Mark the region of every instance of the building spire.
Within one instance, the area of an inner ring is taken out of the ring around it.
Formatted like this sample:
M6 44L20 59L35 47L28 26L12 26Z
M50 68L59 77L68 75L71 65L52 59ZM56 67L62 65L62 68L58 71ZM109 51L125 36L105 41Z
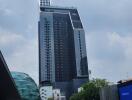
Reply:
M46 6L50 6L50 0L40 0L40 6L42 7Z

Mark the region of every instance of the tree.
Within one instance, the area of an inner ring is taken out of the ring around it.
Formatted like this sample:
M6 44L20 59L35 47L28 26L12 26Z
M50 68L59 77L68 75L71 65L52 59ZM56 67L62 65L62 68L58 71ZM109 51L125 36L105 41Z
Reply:
M74 95L70 97L70 100L82 100L82 92L78 93L72 94Z
M48 98L48 100L53 100L53 98Z
M105 79L92 79L91 81L83 85L82 88L83 88L81 92L80 90L80 92L75 94L72 96L71 96L70 100L100 100L99 92L100 88L107 86L108 86L109 81L108 83Z

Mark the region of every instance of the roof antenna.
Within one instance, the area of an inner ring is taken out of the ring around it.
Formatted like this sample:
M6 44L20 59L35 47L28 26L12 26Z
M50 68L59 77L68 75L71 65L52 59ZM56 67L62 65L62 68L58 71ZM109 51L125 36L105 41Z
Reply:
M50 0L40 0L40 6L42 7L46 6L50 6Z

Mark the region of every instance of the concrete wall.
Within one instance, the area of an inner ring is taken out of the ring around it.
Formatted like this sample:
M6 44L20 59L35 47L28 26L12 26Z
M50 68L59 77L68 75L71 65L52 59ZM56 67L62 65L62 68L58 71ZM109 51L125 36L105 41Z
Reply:
M111 86L105 87L100 90L100 100L119 100L118 94L118 90L117 85L113 85Z

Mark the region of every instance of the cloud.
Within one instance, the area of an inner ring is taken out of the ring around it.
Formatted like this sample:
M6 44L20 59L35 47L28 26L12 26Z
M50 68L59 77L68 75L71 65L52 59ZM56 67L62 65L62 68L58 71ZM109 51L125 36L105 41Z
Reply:
M9 55L7 60L9 67L11 71L15 71L27 73L33 78L34 78L37 83L38 83L38 67L39 69L38 62L38 49L37 40L35 39L30 40L24 41L26 42L16 48L12 53L11 55L10 53L10 57Z
M0 45L5 47L6 46L13 44L20 41L23 41L24 39L22 36L16 33L12 33L0 30Z
M92 77L98 77L105 78L111 81L117 81L126 78L126 72L130 78L132 76L131 71L132 47L131 42L132 44L132 15L131 11L132 7L132 0L52 0L52 4L54 5L69 6L73 6L77 7L86 33L87 48L87 52L89 60L89 67L92 71ZM38 82L38 40L37 42L38 34L37 30L38 25L39 9L37 0L0 0L0 48L3 52L8 65L9 65L10 70L15 71L21 71L27 73L31 76Z
M15 71L27 73L36 81L37 84L38 82L38 42L37 37L36 37L29 39L25 38L25 36L21 34L17 33L13 33L0 29L0 47L3 53L9 68L11 71Z
M7 0L1 0L0 3L0 14L1 12L0 20L1 24L0 22L0 27L5 30L8 30L14 32L14 33L25 34L25 36L32 35L30 34L36 33L37 35L37 28L38 16L39 12L38 5L36 0L15 0L11 1ZM31 31L27 33L27 26L28 28L31 24L33 26L32 31Z
M1 12L0 21L0 51L1 49L3 53L8 65L10 70L13 71L15 71L24 72L28 74L38 83L38 46L37 48L38 40L37 42L38 36L37 38L38 32L37 34L38 28L37 30L38 24L38 15L39 13L38 4L36 0L15 0L11 1L7 0L0 0L0 14Z
M65 6L73 6L77 7L83 23L85 30L91 32L95 31L99 32L117 32L124 35L131 33L132 29L132 15L131 11L132 7L132 1L128 0L66 0L68 1L62 0L52 0L54 6L55 5L64 5L65 3Z
M88 54L89 62L89 68L92 69L93 73L93 77L96 77L105 78L111 81L117 82L118 80L128 78L126 77L127 75L125 74L129 73L129 77L131 77L132 75L130 70L132 70L131 66L132 52L132 44L131 46L132 39L132 35L130 36L125 36L125 37L119 34L120 33L112 32L113 33L107 32L109 33L90 33L86 35L87 45Z

